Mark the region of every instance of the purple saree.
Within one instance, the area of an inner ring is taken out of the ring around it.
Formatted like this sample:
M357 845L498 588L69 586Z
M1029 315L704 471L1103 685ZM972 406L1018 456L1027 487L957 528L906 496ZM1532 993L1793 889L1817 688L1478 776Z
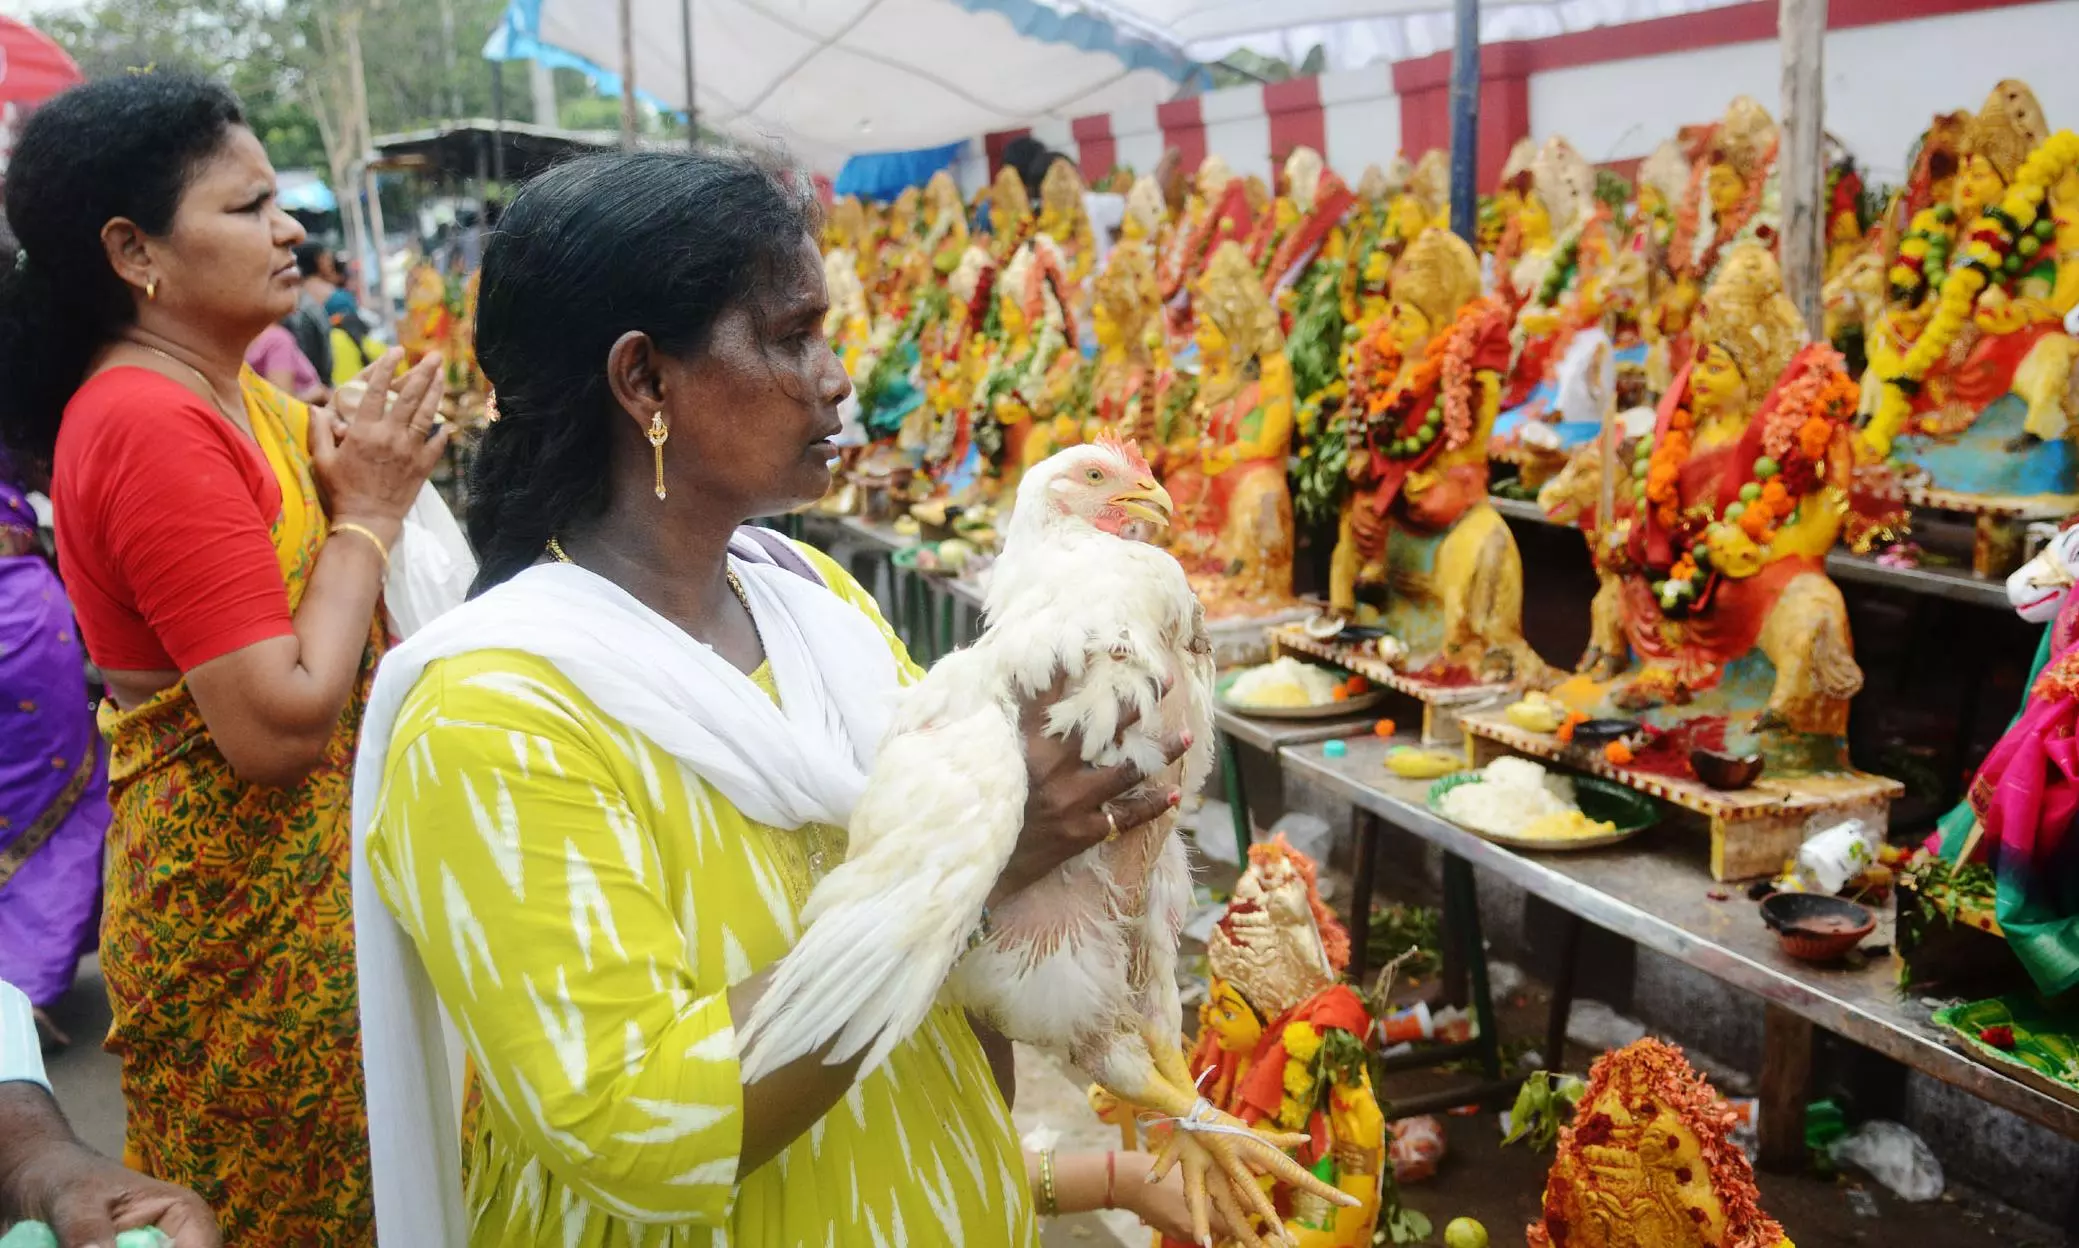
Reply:
M107 755L98 735L85 684L83 650L63 586L35 542L36 519L4 453L0 451L0 978L18 986L39 1008L53 1003L70 988L80 958L94 947L100 900L103 844L111 813L107 801Z

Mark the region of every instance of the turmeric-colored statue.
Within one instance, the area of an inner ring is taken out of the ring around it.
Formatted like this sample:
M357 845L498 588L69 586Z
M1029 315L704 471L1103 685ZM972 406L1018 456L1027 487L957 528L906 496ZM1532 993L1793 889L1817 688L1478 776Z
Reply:
M1972 510L2033 505L2031 514L2061 516L2079 504L2079 462L2072 443L2079 341L2063 329L2063 319L2079 302L2079 134L2051 133L2033 93L2020 81L2001 82L1961 134L1949 195L1915 212L1889 268L1889 304L1866 338L1871 370L1865 382L1863 448L1869 457L1896 456L1936 505Z
M1120 246L1137 246L1149 252L1152 269L1160 256L1163 244L1167 242L1169 214L1160 184L1151 176L1142 174L1129 188L1122 220Z
M920 329L918 375L925 400L904 423L897 445L917 455L929 479L931 496L971 501L979 496L985 467L977 439L980 416L973 399L993 364L1001 345L981 332L996 289L999 270L990 254L978 242L971 242L947 280L947 297L939 314Z
M1626 252L1637 259L1642 271L1640 331L1646 350L1643 368L1646 393L1657 395L1665 391L1678 364L1670 364L1671 347L1662 329L1659 312L1675 279L1666 260L1676 227L1678 209L1690 181L1692 164L1681 142L1669 138L1645 158L1637 170L1634 208Z
M415 363L433 350L447 351L452 334L452 318L449 307L446 283L439 270L430 259L422 259L410 267L407 278L405 315L400 323L399 338L408 360Z
M825 282L829 293L829 306L824 319L824 332L851 377L864 378L865 372L861 367L861 357L868 347L871 331L871 321L864 287L859 278L856 261L849 249L837 248L824 254Z
M924 228L919 247L929 257L933 270L941 276L949 275L957 266L967 247L969 235L965 208L957 184L948 170L942 170L932 176L925 188L921 213Z
M1050 236L1037 234L1019 248L994 285L997 334L973 397L976 437L980 451L995 469L997 495L1012 500L1024 471L1080 437L1080 425L1069 409L1075 374L1083 359L1074 346L1076 335L1070 287L1063 271L1064 261Z
M1595 170L1563 137L1548 138L1532 163L1520 211L1526 223L1524 237L1549 239L1549 245L1527 250L1514 266L1507 285L1521 296L1512 337L1513 359L1495 432L1494 453L1519 464L1532 484L1559 468L1564 453L1597 435L1601 410L1571 412L1561 424L1560 372L1570 362L1577 372L1589 364L1571 356L1615 351L1612 339L1621 337L1630 365L1643 368L1645 348L1639 338L1638 295L1629 284L1612 281L1617 256L1611 235L1609 212L1595 200ZM1535 471L1539 459L1550 460L1549 469ZM1645 276L1642 264L1634 266L1638 278Z
M1196 288L1196 336L1201 356L1197 390L1186 413L1168 433L1159 470L1178 510L1171 534L1172 547L1212 619L1257 616L1293 607L1294 526L1286 467L1294 420L1293 384L1276 313L1240 242L1225 242L1217 250Z
M1151 246L1126 240L1109 255L1105 269L1096 279L1092 313L1098 349L1091 386L1090 406L1085 419L1085 441L1093 440L1101 433L1111 433L1150 452L1162 444L1159 422L1159 379L1166 365L1159 290L1156 280Z
M1689 358L1688 321L1700 297L1733 245L1756 240L1773 249L1781 215L1774 174L1779 142L1777 126L1762 105L1747 96L1736 98L1711 133L1682 198L1665 258L1670 280L1656 307L1657 332L1670 343L1670 358L1678 363Z
M1344 321L1350 325L1363 325L1385 314L1387 289L1392 268L1413 240L1432 227L1443 229L1448 212L1448 163L1442 152L1431 150L1413 167L1402 158L1396 158L1395 171L1382 175L1390 187L1382 207L1367 212L1352 233L1353 239L1341 280Z
M1675 1047L1649 1037L1597 1058L1571 1123L1562 1130L1545 1192L1541 1219L1527 1228L1529 1248L1793 1248L1779 1224L1762 1212L1751 1165L1729 1136L1734 1113Z
M1347 245L1341 228L1357 197L1314 149L1302 146L1294 149L1285 162L1283 173L1285 192L1276 199L1255 242L1253 257L1263 273L1266 286L1274 295L1294 288L1315 260L1340 265Z
M1271 1194L1298 1248L1369 1248L1376 1220L1381 1170L1386 1154L1386 1129L1370 1080L1365 1044L1372 1020L1357 992L1337 981L1350 955L1349 935L1318 893L1315 864L1279 838L1249 849L1249 864L1207 946L1212 978L1190 1067L1208 1101L1255 1127L1309 1136L1295 1157L1319 1177L1362 1200L1356 1208L1340 1208L1280 1183Z
M1865 249L1870 222L1865 220L1863 206L1864 183L1853 157L1835 143L1829 143L1830 151L1826 181L1825 235L1827 248L1823 276L1832 279L1859 253Z
M1330 606L1340 614L1379 622L1408 649L1407 670L1439 684L1536 679L1545 670L1521 636L1521 562L1512 535L1487 500L1487 449L1509 351L1507 310L1496 300L1479 298L1480 272L1471 248L1454 234L1433 228L1414 241L1395 268L1388 314L1364 330L1347 400L1348 472L1353 491L1344 508L1330 574Z
M1040 190L1041 205L1037 225L1039 232L1053 239L1062 253L1066 275L1071 286L1079 290L1095 264L1097 250L1092 226L1084 200L1084 184L1074 164L1065 159L1055 161L1044 176Z
M999 265L1006 265L1036 228L1031 202L1023 182L1016 170L1007 165L998 171L989 191L989 203L991 240L989 250Z
M1537 153L1537 144L1526 135L1514 143L1504 161L1495 193L1483 206L1482 228L1479 240L1481 253L1493 257L1493 270L1499 282L1504 279L1527 245L1522 233L1526 224L1521 216L1531 168Z
M1244 181L1236 177L1225 161L1216 155L1207 157L1199 171L1184 211L1158 261L1158 284L1168 312L1167 330L1173 342L1181 343L1190 337L1195 319L1193 284L1199 280L1222 243L1229 241L1246 242L1254 219Z
M1783 293L1778 265L1766 248L1749 242L1731 250L1695 314L1696 351L1661 402L1653 432L1623 457L1630 470L1614 484L1616 520L1583 518L1602 583L1592 609L1591 641L1580 675L1558 687L1556 697L1587 714L1641 713L1657 728L1705 733L1711 748L1768 754L1768 774L1780 778L1843 769L1848 701L1861 685L1843 600L1822 562L1841 531L1856 390L1830 346L1805 344L1804 324ZM1589 448L1540 498L1553 513L1571 490L1581 513L1600 488L1600 448Z

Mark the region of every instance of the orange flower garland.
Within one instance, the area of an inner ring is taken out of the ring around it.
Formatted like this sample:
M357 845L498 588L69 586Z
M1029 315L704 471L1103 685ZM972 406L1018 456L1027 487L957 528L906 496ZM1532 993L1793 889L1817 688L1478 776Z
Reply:
M1709 169L1709 161L1697 160L1692 164L1689 181L1676 212L1676 225L1668 246L1668 264L1671 271L1678 275L1690 273L1691 252L1700 226L1703 185Z
M1696 197L1711 161L1700 161L1692 171L1692 178L1679 214L1676 238L1670 245L1670 268L1675 274L1693 276L1701 280L1711 274L1724 247L1735 239L1759 209L1770 173L1773 169L1780 140L1779 136L1763 151L1756 174L1749 181L1742 199L1721 219L1715 222L1712 242L1692 268L1689 263L1690 253L1699 224L1700 204Z
M1694 416L1687 408L1678 408L1672 413L1666 434L1657 440L1651 453L1645 485L1646 498L1654 507L1653 517L1662 528L1672 530L1676 525L1680 511L1679 468L1690 456Z

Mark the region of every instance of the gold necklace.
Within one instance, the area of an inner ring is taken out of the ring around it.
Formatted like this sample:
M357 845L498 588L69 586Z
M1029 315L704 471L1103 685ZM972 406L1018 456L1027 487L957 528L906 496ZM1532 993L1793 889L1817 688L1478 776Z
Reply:
M248 425L225 406L221 396L214 384L198 367L160 348L127 336L123 341L153 354L188 371L201 383L204 391L209 397L213 407L237 428L250 434Z
M725 567L725 576L727 584L744 609L747 615L751 615L755 626L755 616L752 612L746 591L738 575L733 569ZM552 535L547 542L548 553L558 562L578 566L563 548L558 538Z

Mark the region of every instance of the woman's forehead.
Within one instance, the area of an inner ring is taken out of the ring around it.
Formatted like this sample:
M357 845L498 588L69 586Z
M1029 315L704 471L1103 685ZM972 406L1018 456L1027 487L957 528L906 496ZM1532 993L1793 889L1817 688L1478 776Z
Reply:
M820 254L805 234L801 246L779 252L772 257L766 281L758 282L753 288L755 296L765 302L768 311L782 313L828 303L828 293Z
M212 153L194 166L189 186L222 189L236 185L241 193L248 193L255 183L271 185L275 179L275 172L260 141L244 126L232 126L226 130L221 141Z

